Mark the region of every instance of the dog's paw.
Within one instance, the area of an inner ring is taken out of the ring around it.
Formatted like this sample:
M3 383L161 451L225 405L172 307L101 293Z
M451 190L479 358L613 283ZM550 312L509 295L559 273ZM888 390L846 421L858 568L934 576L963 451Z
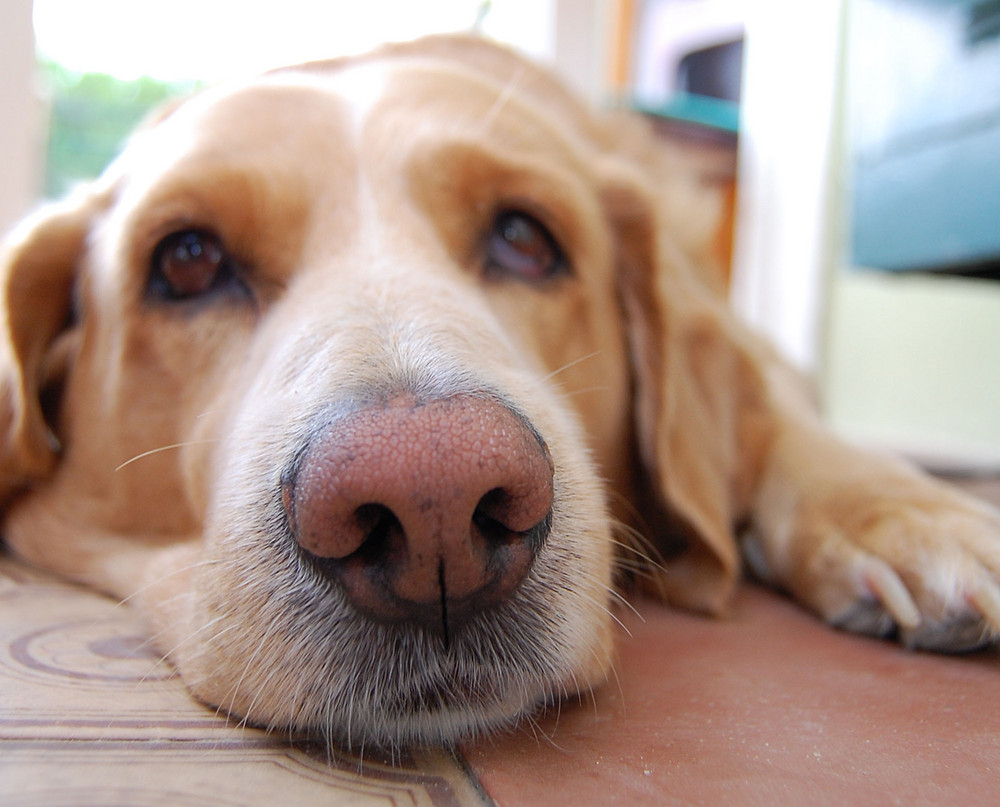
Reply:
M826 614L828 620L836 627L862 634L887 638L896 637L908 647L943 652L970 652L995 643L1000 632L1000 587L995 576L976 568L970 568L949 580L935 579L935 571L899 571L878 558L861 556L857 562L850 588L853 600ZM912 581L904 584L903 573Z
M767 545L752 534L744 540L744 554L750 567L763 577L789 589L797 598L814 607L829 623L852 632L881 637L896 637L908 647L945 652L967 652L997 643L1000 632L1000 512L956 492L922 480L887 497L850 495L843 502L832 496L802 509L777 552L773 541Z

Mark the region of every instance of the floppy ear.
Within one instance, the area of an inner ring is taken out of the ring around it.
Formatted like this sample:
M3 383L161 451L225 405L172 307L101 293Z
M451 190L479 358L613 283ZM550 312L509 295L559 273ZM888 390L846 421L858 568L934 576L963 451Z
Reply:
M746 457L756 454L743 444L759 433L753 417L763 387L752 360L739 348L738 327L726 304L698 275L698 270L670 239L669 224L658 214L655 194L638 180L612 187L605 192L605 205L619 235L620 291L633 368L635 430L640 468L642 525L665 562L637 580L640 586L656 596L685 607L716 613L724 611L739 575L740 557L734 534L735 523L745 509L745 490L754 469L745 467Z
M0 250L0 442L0 505L15 491L49 474L55 465L60 445L44 415L43 395L64 377L73 352L71 340L61 337L71 331L74 280L95 204L93 197L81 195L45 208L12 232Z

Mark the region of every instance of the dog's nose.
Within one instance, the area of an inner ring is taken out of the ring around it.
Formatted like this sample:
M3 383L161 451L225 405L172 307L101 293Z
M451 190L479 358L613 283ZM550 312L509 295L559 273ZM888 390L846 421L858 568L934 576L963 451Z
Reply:
M523 419L499 402L467 394L423 403L399 400L339 418L310 443L294 474L283 485L283 503L295 538L325 573L335 580L358 610L381 621L416 621L447 636L474 613L504 601L522 582L549 530L553 498L553 465L543 441Z

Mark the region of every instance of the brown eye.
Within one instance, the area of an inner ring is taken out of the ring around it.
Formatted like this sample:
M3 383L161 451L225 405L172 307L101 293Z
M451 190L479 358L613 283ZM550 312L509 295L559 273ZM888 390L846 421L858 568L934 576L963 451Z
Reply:
M529 214L519 211L503 211L495 218L487 243L486 252L487 271L497 276L509 276L528 281L543 281L568 272L568 267L564 254L547 228Z
M153 254L149 280L148 293L155 298L179 301L202 296L220 289L235 288L247 291L237 275L233 263L219 238L210 232L199 230L183 230L168 235L158 244Z

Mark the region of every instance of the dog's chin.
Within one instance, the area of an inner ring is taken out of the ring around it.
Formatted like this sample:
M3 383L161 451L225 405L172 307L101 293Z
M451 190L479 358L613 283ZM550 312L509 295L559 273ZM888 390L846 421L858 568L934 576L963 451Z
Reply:
M436 638L416 634L397 641L389 650L377 638L343 642L340 636L306 654L294 647L246 659L244 671L232 666L233 659L205 659L213 673L192 683L192 688L203 701L245 724L320 740L329 746L348 750L377 749L389 751L409 746L449 746L463 740L511 728L554 696L552 681L532 665L511 666L508 659L497 658L482 642L458 642L446 651L434 646ZM221 665L226 664L232 676L220 676ZM338 645L351 646L345 653Z
M204 639L174 658L187 685L198 698L241 723L320 740L335 748L396 750L408 746L450 746L462 740L510 729L548 703L590 688L595 670L607 667L600 646L573 647L568 640L580 631L558 630L565 604L552 597L552 582L543 571L532 577L509 601L472 619L447 640L439 633L409 624L379 623L357 613L330 585L317 580L300 566L295 579L277 587L258 574L221 599L196 588L193 630ZM259 585L269 588L268 596L252 590Z

